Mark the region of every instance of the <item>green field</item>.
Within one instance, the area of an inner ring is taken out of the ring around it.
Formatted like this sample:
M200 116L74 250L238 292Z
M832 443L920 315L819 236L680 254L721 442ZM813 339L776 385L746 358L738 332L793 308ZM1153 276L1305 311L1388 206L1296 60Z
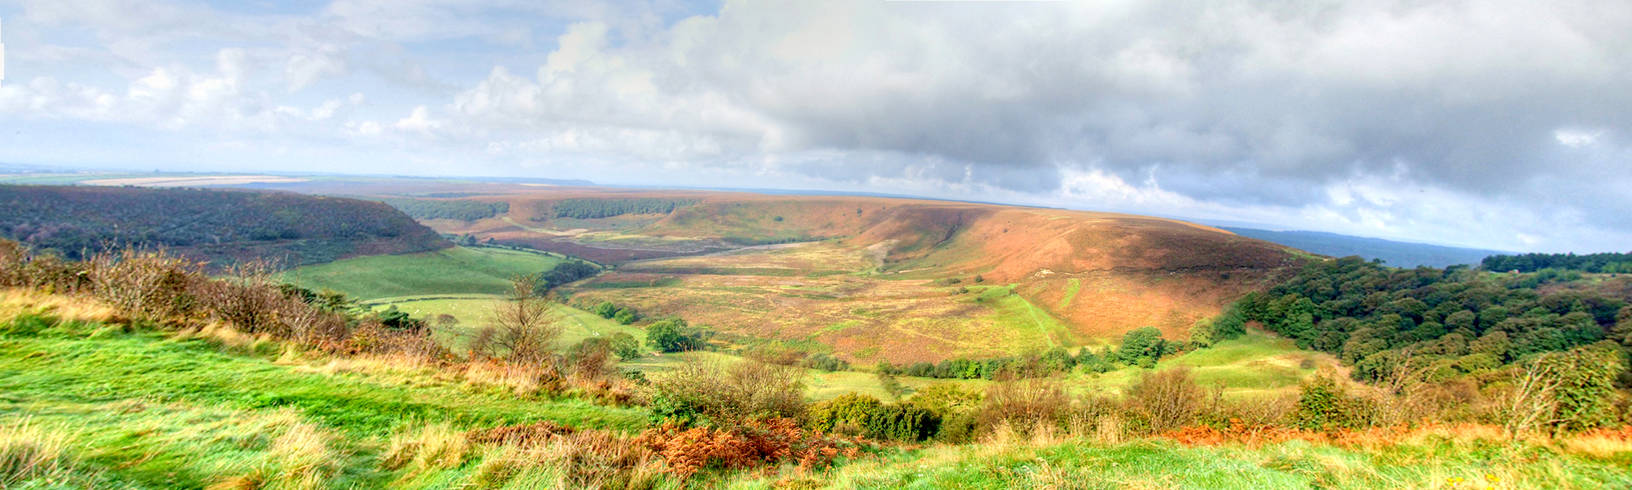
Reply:
M508 290L511 278L517 275L532 275L549 269L565 260L558 255L485 247L455 247L439 251L413 254L368 256L351 258L328 263L297 268L284 273L283 279L314 290L329 289L365 300L393 297L444 294L502 294Z
M449 326L435 326L437 339L457 351L466 347L469 336L481 328L492 325L493 310L504 297L497 295L465 294L457 295L412 296L384 298L364 302L367 306L377 311L393 306L415 318L429 318L445 314L454 317L459 323ZM639 339L644 339L644 330L636 326L622 325L589 312L559 303L551 303L551 317L562 330L557 345L564 348L589 338L620 333L629 333Z
M1319 367L1336 364L1329 355L1297 349L1292 341L1250 329L1247 334L1239 338L1221 342L1213 346L1162 359L1157 363L1156 370L1180 367L1188 368L1198 385L1209 388L1222 388L1227 395L1252 395L1294 392L1301 382L1314 374ZM1142 374L1152 371L1135 367L1125 368L1100 374L1074 373L1066 378L1068 385L1076 391L1118 393L1137 382Z

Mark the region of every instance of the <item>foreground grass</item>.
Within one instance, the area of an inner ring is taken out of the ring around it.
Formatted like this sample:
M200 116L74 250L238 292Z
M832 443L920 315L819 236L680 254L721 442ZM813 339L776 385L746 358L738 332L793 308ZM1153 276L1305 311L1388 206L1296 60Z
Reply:
M508 290L511 278L516 275L533 275L550 269L563 261L560 257L542 253L483 247L454 247L438 251L412 254L356 257L328 263L297 268L285 273L284 279L313 290L330 289L361 299L373 299L402 296L442 294L501 294Z
M1376 441L1353 447L1296 440L1260 446L1238 444L1192 447L1161 439L1146 439L1109 445L1080 439L1036 443L995 441L965 446L940 446L902 452L841 467L823 474L804 477L806 483L842 488L1199 488L1238 489L1291 488L1433 488L1456 489L1563 488L1632 488L1632 471L1619 459L1598 459L1567 453L1549 446L1438 433L1420 435L1397 441ZM770 487L790 484L769 477L740 482L740 487Z
M0 331L0 391L11 402L98 403L122 400L141 400L223 406L239 409L289 409L328 428L364 435L381 435L406 420L443 421L465 427L488 426L545 420L571 425L636 430L645 423L645 414L634 410L613 409L575 400L523 400L502 392L484 392L450 381L410 377L395 379L351 373L324 374L303 365L278 365L266 359L225 354L209 342L197 339L178 339L152 332L125 333L118 327L53 322L42 317L18 317Z
M558 464L523 459L548 455L471 444L462 437L463 430L546 419L574 426L637 430L648 424L645 412L591 405L573 400L525 399L445 381L411 366L351 372L298 361L274 361L272 353L252 345L228 348L210 341L85 320L62 321L37 313L0 314L0 466L0 488L487 488L497 473L522 471L502 481L507 488L564 488ZM1395 436L1351 438L1337 443L1296 440L1258 445L1188 446L1160 438L1110 443L1082 437L1017 437L1001 429L982 443L966 445L891 446L828 470L804 471L790 466L743 472L711 470L688 482L698 488L1398 488L1627 488L1632 485L1632 444L1623 439L1585 444L1576 441L1503 441L1498 430L1473 431L1432 427ZM1273 338L1249 339L1203 358L1177 358L1172 361L1238 363L1278 351ZM683 485L669 476L655 481L661 489ZM675 361L668 356L647 361L657 365ZM421 445L404 453L404 441ZM89 306L78 314L102 314Z
M458 431L548 420L570 426L634 432L645 427L649 416L642 410L613 408L570 399L520 398L505 390L480 388L441 377L426 368L400 366L351 372L295 361L274 362L265 342L227 349L214 341L92 321L63 321L39 313L12 314L0 319L0 461L0 487L68 487L196 488L220 484L236 487L383 487L403 476L381 468L380 454L393 434L435 423Z

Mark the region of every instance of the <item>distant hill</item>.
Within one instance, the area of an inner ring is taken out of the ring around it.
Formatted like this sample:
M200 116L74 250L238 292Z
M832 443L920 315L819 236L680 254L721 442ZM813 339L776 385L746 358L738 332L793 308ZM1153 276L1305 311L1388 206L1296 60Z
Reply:
M1156 327L1170 339L1186 339L1196 322L1217 315L1226 305L1305 261L1289 247L1186 222L1145 216L959 202L869 197L696 191L571 188L492 188L492 192L461 199L436 200L436 207L474 219L429 219L424 222L441 232L493 244L521 246L586 258L611 267L605 273L558 290L579 307L610 302L653 318L677 317L743 343L817 348L853 363L907 363L1011 355L1049 346L1101 345L1139 327Z
M0 236L17 240L36 248L55 250L72 259L110 247L161 247L186 256L215 263L252 259L273 259L286 266L320 263L351 256L429 251L452 245L437 234L391 206L377 202L276 192L174 188L166 189L122 187L0 185Z
M1389 266L1410 268L1420 266L1441 268L1451 265L1463 264L1476 265L1487 256L1508 253L1500 251L1453 247L1352 236L1324 232L1306 231L1275 231L1246 228L1224 227L1222 228L1240 235L1277 243L1315 253L1335 257L1359 256L1368 260L1381 259Z

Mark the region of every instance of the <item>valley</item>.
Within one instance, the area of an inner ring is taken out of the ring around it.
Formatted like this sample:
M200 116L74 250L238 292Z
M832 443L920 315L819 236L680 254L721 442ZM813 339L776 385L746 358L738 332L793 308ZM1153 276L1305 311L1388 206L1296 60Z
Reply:
M1462 269L1392 269L1351 258L1332 259L1186 222L1121 214L889 198L572 188L388 180L353 186L341 205L378 199L441 236L437 246L286 263L267 276L131 250L62 263L51 250L0 249L0 449L36 451L30 467L0 477L83 486L240 486L506 487L759 487L825 480L883 489L898 480L982 487L1061 484L1060 477L1112 486L1182 484L1239 488L1267 485L1477 482L1495 488L1567 481L1590 488L1631 482L1632 434L1614 430L1626 411L1606 396L1582 429L1543 435L1537 426L1520 426L1494 401L1510 396L1527 360L1596 359L1626 338L1632 277L1554 269L1508 275ZM776 454L722 456L674 447L676 421L721 441L833 448L832 458L795 463ZM1548 464L1467 454L1488 449L1544 455ZM896 426L877 425L894 411L919 414ZM1590 267L1619 268L1617 256L1592 257ZM772 440L762 425L796 423ZM322 186L318 179L254 185ZM233 261L272 258L243 250ZM690 339L670 348L659 335ZM691 470L694 456L716 464Z

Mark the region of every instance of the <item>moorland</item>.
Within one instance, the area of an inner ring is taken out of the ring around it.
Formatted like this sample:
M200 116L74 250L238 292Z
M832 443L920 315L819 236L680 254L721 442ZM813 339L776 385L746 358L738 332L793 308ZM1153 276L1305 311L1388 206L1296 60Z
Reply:
M901 487L1204 488L1621 488L1632 484L1632 374L1632 279L1621 272L1625 256L1501 255L1480 266L1397 268L1355 258L1330 258L1184 221L1132 215L894 198L639 190L447 181L257 182L272 191L27 186L12 202L31 206L27 221L85 230L99 246L61 247L3 228L0 256L0 483L7 486L280 488L375 487L452 488ZM99 224L150 221L28 201L30 197L113 192L179 217L199 210L141 195L176 191L220 200L246 215L200 228L144 224L138 240ZM281 244L330 236L301 227L294 236L255 236L267 213L307 227L316 217L345 216L348 243L412 236L416 247L351 247L290 262L287 248L240 245L233 254L192 254L192 235Z

